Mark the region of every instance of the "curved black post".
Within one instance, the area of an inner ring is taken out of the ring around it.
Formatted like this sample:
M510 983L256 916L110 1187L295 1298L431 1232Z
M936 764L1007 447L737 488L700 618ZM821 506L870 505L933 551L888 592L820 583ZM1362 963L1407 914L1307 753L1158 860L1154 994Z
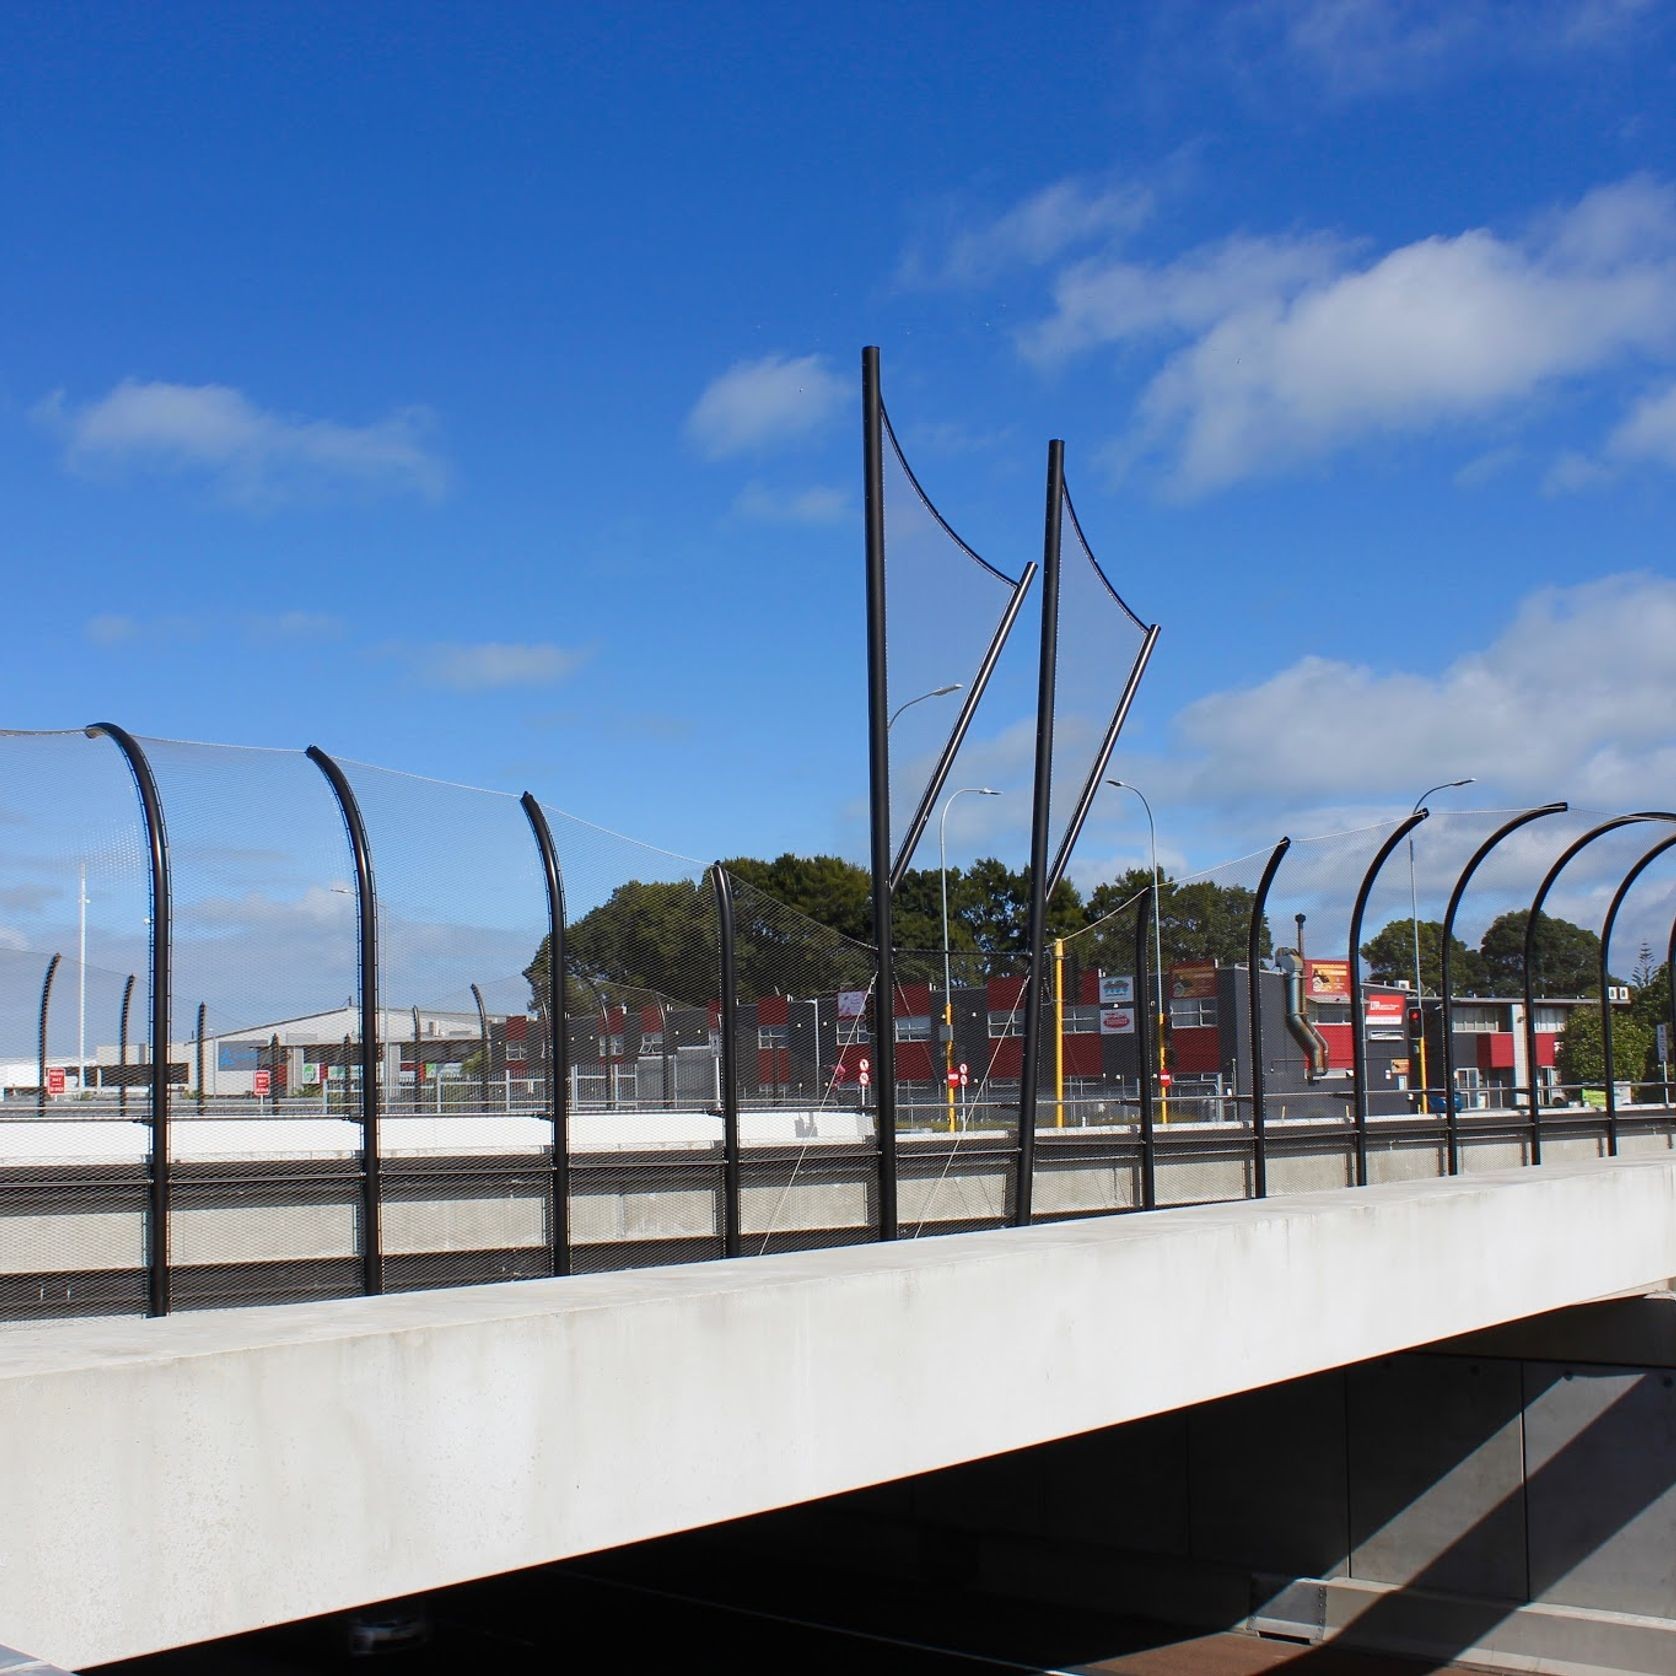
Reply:
M1455 1092L1455 1065L1452 1020L1451 951L1454 923L1469 882L1482 862L1510 834L1535 820L1568 810L1568 804L1562 801L1524 811L1492 833L1471 856L1458 878L1450 896L1442 926L1440 956L1440 1026L1443 1061L1442 1083L1446 1109L1448 1174L1459 1174L1460 1156L1459 1108Z
M1616 1156L1618 1151L1618 1128L1613 1040L1612 1004L1609 998L1609 955L1611 938L1620 907L1630 888L1653 860L1676 845L1676 834L1657 843L1637 861L1622 881L1610 902L1601 933L1600 974L1602 1039L1609 1155Z
M879 350L871 345L862 351L862 395L870 785L870 851L873 934L877 958L874 1047L877 1093L875 1106L879 1153L879 1236L882 1241L897 1237L897 1160L894 1001L895 993L890 880L891 874L884 500Z
M1144 1210L1156 1209L1156 1164L1153 1078L1156 1055L1150 1035L1154 1026L1147 997L1151 994L1147 965L1151 944L1148 933L1155 882L1149 882L1137 899L1136 938L1134 963L1135 979L1138 1092L1140 1103L1141 1169L1141 1205Z
M416 1114L421 1110L423 1087L423 1072L421 1022L417 1005L413 1005L410 1010L413 1029L414 1051L414 1088L413 1109Z
M48 1025L51 993L55 976L63 955L55 952L50 958L44 975L39 1012L38 1053L37 1115L44 1118L47 1108L47 1085Z
M561 868L548 821L536 798L526 791L520 802L530 823L541 858L548 906L548 951L546 981L547 1091L552 1129L552 1263L555 1276L571 1273L568 1120L568 1027L564 988L565 903Z
M1048 443L1041 632L1038 691L1038 732L1034 769L1028 925L1027 980L1021 1062L1018 1128L1018 1170L1013 1219L1015 1226L1029 1225L1032 1213L1034 1152L1042 1032L1043 992L1046 969L1046 913L1049 884L1049 831L1061 566L1061 541L1064 494L1064 444L1058 439Z
M726 870L719 861L710 869L718 914L720 969L720 1013L724 1186L723 1223L724 1256L737 1257L741 1252L740 1149L737 1068L737 991L734 914L731 887Z
M197 1006L195 1026L195 1106L197 1114L202 1117L205 1105L204 1076L204 1035L207 1009L205 1003L201 1002Z
M127 1102L127 1085L126 1070L128 1062L127 1052L131 1002L137 974L129 974L126 978L119 1015L119 1064L118 1105L119 1111L125 1111Z
M1536 1062L1535 995L1535 936L1543 903L1559 875L1575 856L1603 835L1627 825L1649 821L1676 821L1676 814L1657 811L1643 811L1614 817L1589 830L1567 847L1555 861L1542 881L1532 901L1527 920L1523 949L1525 1030L1532 1164L1541 1163L1540 1092Z
M490 1108L489 1079L491 1061L490 1042L490 1031L481 990L474 981L469 986L479 1019L480 1037L480 1101L483 1112L486 1116Z
M161 798L147 757L135 737L116 724L96 723L85 729L89 737L104 735L121 751L135 780L147 833L150 871L151 1037L150 1117L152 1144L147 1238L148 1314L165 1315L170 1309L169 1238L171 1171L169 1130L170 1108L170 1044L172 912L170 859Z
M1666 971L1668 1013L1667 1051L1672 1055L1676 1055L1676 920L1673 920L1667 952ZM1670 1085L1667 1079L1665 1086L1665 1101L1667 1108L1671 1103Z
M1365 908L1378 872L1398 844L1419 824L1429 817L1429 809L1421 808L1400 822L1377 852L1362 881L1354 904L1349 931L1350 1008L1351 1012L1357 1185L1368 1185L1368 1104L1365 1021L1362 1014L1362 991L1359 947Z
M1264 1198L1267 1192L1266 1105L1263 1053L1263 1025L1260 988L1261 931L1265 920L1267 899L1278 869L1292 843L1289 836L1282 838L1271 853L1257 888L1248 930L1248 992L1251 1069L1250 1078L1254 1155L1254 1196Z
M370 849L363 817L351 786L339 765L317 746L309 746L306 754L324 774L339 804L353 856L356 875L360 968L360 1032L363 1225L363 1289L370 1295L383 1291L379 1130L380 1101L379 1074L380 1057L376 895Z

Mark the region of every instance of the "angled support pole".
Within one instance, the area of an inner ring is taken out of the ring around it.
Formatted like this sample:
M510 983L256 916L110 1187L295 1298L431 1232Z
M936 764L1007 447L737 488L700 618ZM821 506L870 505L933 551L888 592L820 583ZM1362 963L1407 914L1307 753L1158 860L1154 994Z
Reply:
M564 986L565 903L561 869L549 823L537 799L526 791L519 801L531 826L541 859L548 911L547 957L545 975L546 1091L551 1129L550 1234L551 1263L554 1276L571 1273L568 1119L568 1033Z
M149 760L135 737L114 723L97 723L85 729L90 737L104 735L121 751L135 780L147 835L150 882L151 1036L150 1120L151 1148L147 1242L148 1312L156 1317L170 1312L169 1230L171 1186L170 1133L170 1010L172 919L170 858L161 798Z
M355 869L359 943L360 1119L362 1146L362 1282L365 1293L375 1295L383 1291L380 1158L379 1022L377 904L371 854L363 817L351 786L341 767L319 747L310 745L306 754L326 778L337 800L344 821Z
M1266 905L1275 876L1292 842L1288 835L1282 838L1270 854L1255 894L1248 930L1247 957L1250 1055L1251 1059L1250 1086L1252 1104L1254 1197L1267 1197L1266 1088L1265 1084L1263 1015L1261 1002L1260 969L1262 930L1266 920Z
M1611 939L1620 908L1629 890L1653 860L1676 845L1676 833L1659 841L1636 862L1621 882L1612 898L1603 922L1600 956L1601 1024L1609 1155L1617 1156L1619 1140L1614 1057L1612 1004L1609 995L1609 963Z
M1474 851L1457 879L1448 902L1442 926L1440 957L1440 1029L1443 1060L1443 1090L1446 1107L1448 1173L1455 1176L1460 1170L1460 1112L1455 1090L1455 1061L1451 961L1451 948L1456 917L1469 883L1483 861L1506 837L1536 820L1568 810L1568 803L1561 801L1522 812L1496 830Z

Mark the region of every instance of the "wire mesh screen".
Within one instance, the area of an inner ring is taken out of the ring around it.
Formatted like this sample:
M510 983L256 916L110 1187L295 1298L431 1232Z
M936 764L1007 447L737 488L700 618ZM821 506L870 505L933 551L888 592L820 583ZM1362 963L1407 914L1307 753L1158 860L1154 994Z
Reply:
M925 494L900 448L887 416L884 420L884 503L887 637L886 684L889 713L891 837L893 855L898 852L974 684L1019 583L981 557L956 534Z
M1092 774L1099 768L1103 743L1145 642L1146 627L1121 597L1090 548L1067 494L1063 501L1059 608L1057 622L1049 835L1051 857L1065 845L1072 816Z
M342 1040L358 1032L357 923L352 864L340 813L323 775L302 752L235 748L147 739L141 742L158 787L168 833L172 900L171 981L172 1057L185 1067L171 1123L172 1202L168 1246L176 1307L342 1294L360 1289L360 1129L354 1121Z
M145 1307L150 1165L150 888L147 841L133 777L110 739L69 733L0 734L0 1281L0 1318L141 1310Z
M1143 1104L1156 1090L1156 1039L1151 1018L1156 995L1152 953L1154 930L1150 894L1139 891L1108 904L1102 897L1090 922L1061 941L1054 952L1044 1010L1045 1038L1039 1071L1038 1123L1032 1198L1033 1219L1043 1220L1142 1209L1150 1197L1143 1169Z
M570 1113L572 1264L579 1273L719 1257L723 1249L723 1157L718 912L710 872L701 862L623 836L555 808L544 806L564 877L566 898L564 1005L568 1051L565 1071Z
M516 797L356 764L344 765L366 828L377 894L382 1249L386 1287L391 1290L550 1274L553 1262L552 1131L544 1077L546 1034L528 975L545 943L549 919L546 890L535 833Z
M833 931L731 872L738 1002L734 1063L741 1135L741 1246L747 1253L844 1244L876 1237L878 1160L876 1105L872 1076L875 954L873 948ZM914 1053L927 1051L916 1039L898 1048L899 1101L914 1084Z

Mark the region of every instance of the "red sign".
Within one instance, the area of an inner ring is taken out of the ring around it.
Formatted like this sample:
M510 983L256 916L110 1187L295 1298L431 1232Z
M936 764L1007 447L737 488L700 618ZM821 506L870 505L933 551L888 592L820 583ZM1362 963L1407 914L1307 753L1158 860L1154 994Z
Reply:
M1169 975L1169 995L1181 999L1214 997L1217 993L1217 967L1213 961L1172 966Z
M967 1062L961 1062L958 1066L958 1071L962 1078L966 1077L969 1071L969 1066Z
M858 1082L860 1087L867 1088L870 1084L870 1072L863 1070L858 1074Z
M1159 1072L1159 1085L1166 1088L1171 1086L1173 1082L1173 1074L1167 1071Z
M1308 998L1323 1001L1348 1001L1350 994L1349 966L1347 961L1329 960L1305 960L1305 992Z
M59 1095L64 1093L66 1084L66 1074L64 1069L60 1067L48 1068L47 1075L47 1092L52 1095Z
M864 1075L870 1071L870 1060L866 1057L861 1057L858 1062L859 1071Z
M848 1075L847 1067L841 1062L834 1066L833 1077L833 1081L842 1083Z
M1406 1028L1406 1012L1407 998L1404 994L1382 993L1370 993L1365 998L1365 1018L1369 1026L1382 1025L1397 1028Z
M947 1074L947 1081L948 1085L951 1089L961 1085L965 1079L959 1071L951 1069Z
M254 1093L258 1096L265 1096L269 1094L272 1080L271 1073L268 1069L257 1069L253 1075L253 1085Z

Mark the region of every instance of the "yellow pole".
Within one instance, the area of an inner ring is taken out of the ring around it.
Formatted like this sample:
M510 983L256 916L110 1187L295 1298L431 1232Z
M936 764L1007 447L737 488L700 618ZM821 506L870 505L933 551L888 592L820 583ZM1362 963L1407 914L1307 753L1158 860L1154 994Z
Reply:
M1427 1101L1428 1077L1425 1024L1422 1005L1417 1001L1417 1005L1421 1011L1420 1025L1418 1033L1418 1058L1419 1078L1418 1082L1419 1100L1416 1109L1423 1114L1428 1110ZM1445 1102L1449 1091L1445 1091ZM1446 1103L1445 1112L1449 1109Z
M1064 1042L1063 939L1054 939L1055 999L1056 1128L1064 1127Z
M955 1133L957 1129L955 1091L953 1082L948 1079L953 1067L952 999L945 991L944 1023L945 1033L945 1085L947 1101L947 1128L949 1133Z
M1169 1088L1163 1079L1167 1067L1166 1062L1165 1027L1166 1015L1160 1010L1156 1025L1158 1070L1159 1081L1158 1086L1160 1106L1160 1121L1166 1125L1169 1121Z

